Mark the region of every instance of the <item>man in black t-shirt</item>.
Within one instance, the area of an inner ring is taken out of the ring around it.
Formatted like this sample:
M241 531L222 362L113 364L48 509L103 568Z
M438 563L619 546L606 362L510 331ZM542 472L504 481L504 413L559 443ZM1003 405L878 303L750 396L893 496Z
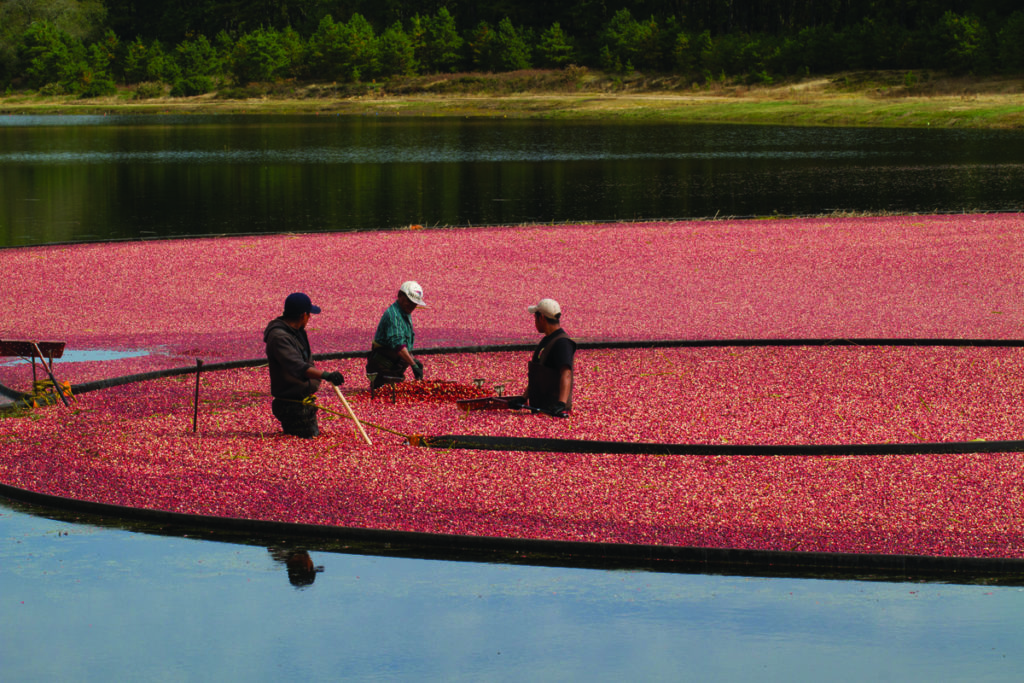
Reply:
M560 326L561 310L556 300L545 298L526 309L534 315L535 329L544 336L534 351L528 366L528 386L525 396L513 397L508 404L513 408L528 407L536 411L542 411L558 417L568 417L572 407L573 365L576 344Z

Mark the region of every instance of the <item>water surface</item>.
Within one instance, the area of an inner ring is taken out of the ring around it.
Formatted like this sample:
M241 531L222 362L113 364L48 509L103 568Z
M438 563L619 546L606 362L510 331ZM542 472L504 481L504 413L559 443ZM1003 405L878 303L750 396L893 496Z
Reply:
M307 116L0 116L0 246L69 241L193 235L393 229L413 225L467 225L694 218L720 216L803 215L843 211L953 212L1021 210L1024 181L1024 131L844 129L645 123Z
M7 680L380 680L822 680L1015 680L1024 668L1018 637L1024 620L1024 589L1017 587L787 579L601 570L415 559L310 551L310 559L323 569L306 586L292 584L279 549L148 534L55 520L0 503L0 585L5 617L0 623L0 657Z

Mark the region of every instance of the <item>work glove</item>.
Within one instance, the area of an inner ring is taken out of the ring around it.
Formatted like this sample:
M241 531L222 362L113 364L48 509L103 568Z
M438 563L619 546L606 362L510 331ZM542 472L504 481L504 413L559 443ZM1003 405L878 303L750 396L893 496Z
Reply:
M413 372L414 378L417 380L422 380L424 375L423 365L421 361L416 360L411 367Z
M560 418L569 418L569 413L566 408L566 404L562 402L555 402L552 406L549 412L552 416Z
M517 410L526 407L526 398L522 396L515 396L517 397L512 397L507 401L508 408Z
M344 384L344 378L341 372L329 372L324 374L323 372L322 379L336 386Z

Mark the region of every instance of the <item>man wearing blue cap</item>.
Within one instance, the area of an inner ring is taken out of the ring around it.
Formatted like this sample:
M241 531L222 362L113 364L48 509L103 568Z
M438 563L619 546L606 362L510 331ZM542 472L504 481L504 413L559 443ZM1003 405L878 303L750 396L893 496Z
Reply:
M323 372L315 367L308 338L305 329L312 315L321 313L321 308L312 304L310 297L303 293L293 293L286 297L283 314L269 323L264 332L269 372L273 414L281 423L284 433L311 439L319 434L316 406L314 396L323 379L337 386L343 384L344 378L340 372Z

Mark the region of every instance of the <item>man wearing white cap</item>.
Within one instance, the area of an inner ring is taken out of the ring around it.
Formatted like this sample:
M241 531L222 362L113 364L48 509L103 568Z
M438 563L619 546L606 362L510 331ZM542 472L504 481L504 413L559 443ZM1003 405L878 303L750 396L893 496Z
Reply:
M366 371L371 380L371 386L375 388L387 383L403 381L405 370L411 366L415 379L419 380L423 378L423 364L412 356L415 335L410 314L419 307L426 307L423 297L422 287L415 281L406 281L401 285L395 302L383 314L378 325L367 362Z
M545 336L538 344L528 365L528 388L525 396L512 398L509 402L511 408L528 407L532 410L545 412L558 417L568 417L572 407L573 365L576 344L560 326L561 310L557 301L546 298L526 309L533 314L536 330Z

